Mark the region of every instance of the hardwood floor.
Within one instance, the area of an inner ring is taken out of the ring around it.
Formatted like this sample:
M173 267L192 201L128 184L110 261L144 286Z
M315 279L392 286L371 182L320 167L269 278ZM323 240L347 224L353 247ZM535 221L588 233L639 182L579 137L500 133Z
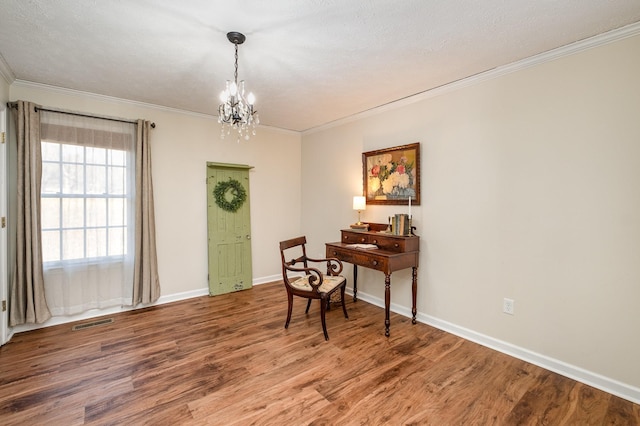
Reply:
M327 312L328 343L324 341L317 302L305 316L305 301L296 297L292 319L288 331L283 328L286 317L286 292L280 282L226 295L198 298L112 316L114 323L76 331L67 324L19 334L0 349L0 424L80 425L84 424L237 425L360 425L403 424L428 425L638 425L640 420L640 406L556 374L420 323L412 326L410 319L391 313L391 337L384 338L384 310L364 302L348 300L349 320L345 319L339 307Z

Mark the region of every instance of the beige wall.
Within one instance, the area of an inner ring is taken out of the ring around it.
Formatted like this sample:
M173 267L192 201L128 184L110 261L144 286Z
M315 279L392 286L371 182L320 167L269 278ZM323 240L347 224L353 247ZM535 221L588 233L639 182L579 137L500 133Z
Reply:
M247 164L255 167L250 171L251 216L254 283L277 279L280 275L278 241L300 234L300 137L298 133L263 127L259 128L257 136L248 141L236 142L236 138L220 139L220 128L215 117L200 116L89 95L16 82L11 87L11 99L32 101L44 106L125 118L142 118L155 122L157 126L151 133L159 270L163 297L207 289L207 280L206 161Z
M323 242L339 239L339 230L354 222L358 213L351 211L351 197L361 192L361 152L421 141L422 206L413 208L414 222L421 237L418 310L423 320L447 323L556 361L627 384L640 396L640 338L640 190L640 35L491 79L484 80L403 106L302 135L303 231L311 238L313 252L324 252ZM410 274L405 271L392 274L392 302L406 311L410 306ZM384 297L383 275L360 269L359 291L378 301ZM362 219L382 223L390 213L406 212L406 207L368 206ZM504 297L515 299L515 316L501 313Z

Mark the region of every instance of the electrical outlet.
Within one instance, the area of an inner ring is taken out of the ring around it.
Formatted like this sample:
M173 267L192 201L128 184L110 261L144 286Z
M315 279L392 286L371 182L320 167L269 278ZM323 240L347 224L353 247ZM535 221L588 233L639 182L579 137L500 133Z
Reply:
M514 300L506 298L504 298L503 301L503 312L507 314L514 315Z

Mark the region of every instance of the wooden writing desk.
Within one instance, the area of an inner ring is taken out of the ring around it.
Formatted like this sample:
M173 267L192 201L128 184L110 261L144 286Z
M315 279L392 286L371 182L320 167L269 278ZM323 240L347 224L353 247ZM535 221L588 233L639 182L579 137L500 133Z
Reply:
M400 236L382 232L387 228L386 224L371 224L369 231L349 230L341 230L341 242L326 243L326 258L333 257L354 265L353 272L354 277L353 288L353 299L357 301L357 267L361 266L381 271L385 274L385 335L389 337L390 319L390 295L391 273L395 271L411 267L412 271L412 323L416 324L417 271L419 256L419 237L414 235L408 236ZM375 244L378 249L364 249L351 247L355 244Z

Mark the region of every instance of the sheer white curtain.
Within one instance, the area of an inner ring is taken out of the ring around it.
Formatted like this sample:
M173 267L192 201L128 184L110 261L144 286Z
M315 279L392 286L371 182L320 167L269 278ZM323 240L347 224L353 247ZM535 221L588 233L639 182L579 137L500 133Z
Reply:
M135 150L136 124L54 112L41 111L42 167L42 231L44 278L46 300L52 315L71 315L94 309L132 304L135 232Z

